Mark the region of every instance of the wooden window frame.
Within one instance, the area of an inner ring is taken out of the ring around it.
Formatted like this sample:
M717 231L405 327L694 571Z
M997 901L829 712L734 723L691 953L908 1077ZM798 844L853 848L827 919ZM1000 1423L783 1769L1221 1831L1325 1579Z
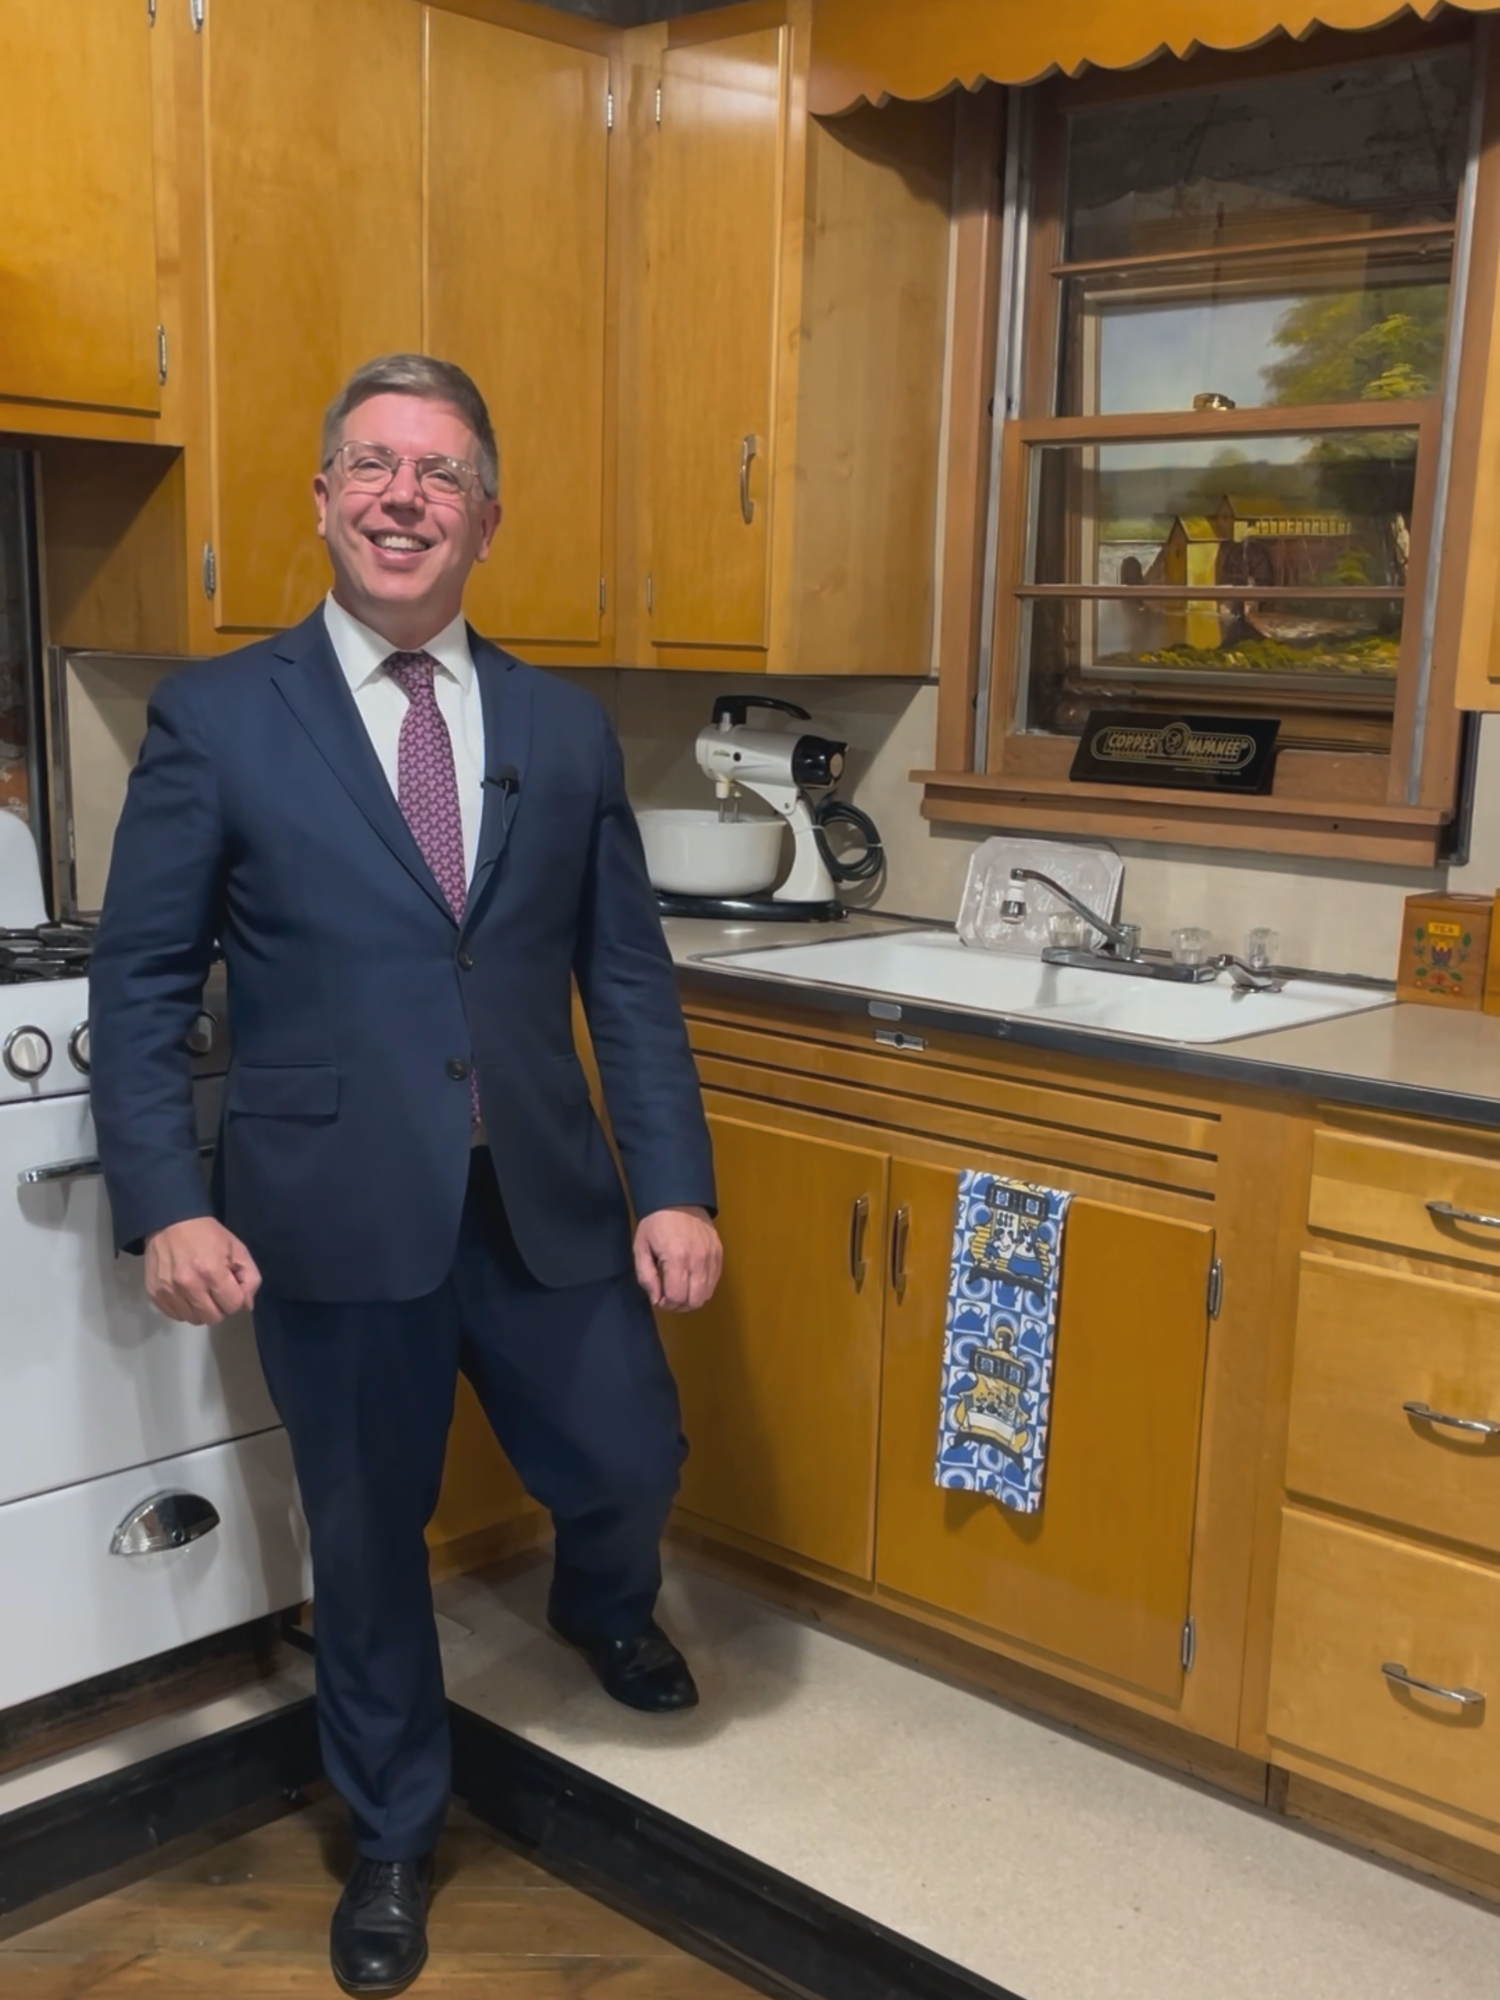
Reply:
M935 769L912 774L924 785L923 813L939 821L1422 866L1438 862L1457 802L1462 726L1455 691L1490 359L1494 269L1500 258L1500 41L1474 22L1449 20L1438 29L1313 38L1316 46L1283 46L1032 89L1034 184L1024 268L1023 350L1015 382L1018 410L990 435L1004 387L996 378L1003 214L1002 91L984 92L967 124L970 200L960 208L955 241L956 299L970 311L954 335L954 446L950 445L948 533L939 637L940 688ZM1448 336L1457 367L1445 508L1437 506L1445 389L1422 401L1114 417L1053 418L1060 325L1062 216L1054 199L1067 111L1091 104L1255 80L1447 46L1473 38L1484 96L1465 288L1456 268L1453 301L1463 320ZM1034 446L1191 436L1207 443L1262 431L1416 428L1419 436L1412 546L1389 754L1291 749L1281 752L1271 795L1233 798L1069 781L1074 739L1016 732L1018 606L1028 522L1024 496L1025 457ZM1440 564L1425 681L1422 674L1428 574L1435 553ZM983 286L987 317L976 327L972 299ZM984 478L954 491L982 457ZM1482 586L1486 552L1477 551L1475 579Z

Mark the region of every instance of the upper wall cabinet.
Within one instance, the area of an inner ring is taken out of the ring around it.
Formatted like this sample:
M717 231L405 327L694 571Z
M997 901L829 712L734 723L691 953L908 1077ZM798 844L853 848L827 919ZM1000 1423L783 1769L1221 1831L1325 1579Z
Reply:
M315 533L310 482L318 464L321 413L352 369L377 354L421 346L421 10L409 0L339 0L336 6L307 6L304 0L212 0L204 29L212 479L212 560L205 575L220 630L253 631L286 627L308 614L327 583L327 564Z
M607 580L613 563L612 480L607 480L606 416L611 413L608 226L612 99L610 59L599 32L559 19L555 38L543 18L527 31L429 8L426 13L425 347L460 364L477 380L489 403L501 447L503 522L487 565L473 577L465 603L477 628L534 659L586 663L608 655L614 609Z
M160 407L152 93L151 22L144 0L51 0L44 7L5 0L0 5L0 128L5 141L5 214L0 236L0 427L54 428L45 416L6 410L14 402L151 417Z
M773 0L640 32L655 39L655 70L641 60L649 111L639 157L644 253L635 265L640 353L637 411L645 432L629 459L638 473L633 608L640 622L633 656L650 665L826 674L926 674L932 658L939 471L956 122L951 101L821 121L806 118L809 10Z

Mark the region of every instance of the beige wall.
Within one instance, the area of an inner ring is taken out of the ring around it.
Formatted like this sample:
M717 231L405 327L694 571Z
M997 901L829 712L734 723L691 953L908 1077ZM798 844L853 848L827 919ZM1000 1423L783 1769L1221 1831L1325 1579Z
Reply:
M621 735L635 805L706 805L711 795L693 760L693 741L717 694L742 689L777 694L809 708L817 724L850 743L850 772L839 790L877 819L887 848L888 876L877 907L946 922L955 917L970 852L986 830L936 827L919 817L919 789L907 775L932 761L937 692L934 682L762 681L634 670L580 672L572 677L602 700ZM1221 949L1240 949L1248 927L1268 924L1280 933L1282 962L1393 977L1405 896L1441 885L1490 893L1500 882L1500 722L1491 722L1483 730L1471 864L1455 871L1393 870L1369 865L1280 860L1119 843L1126 865L1123 916L1141 924L1146 944L1164 943L1171 928L1192 922L1210 928Z

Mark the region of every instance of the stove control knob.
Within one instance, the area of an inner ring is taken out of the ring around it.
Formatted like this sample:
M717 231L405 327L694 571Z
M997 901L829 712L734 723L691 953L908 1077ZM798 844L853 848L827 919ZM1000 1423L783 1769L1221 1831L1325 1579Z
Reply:
M33 1026L22 1026L13 1031L0 1048L0 1056L11 1076L23 1081L30 1081L41 1077L49 1067L53 1054L52 1042L42 1030Z
M70 1036L67 1047L69 1056L75 1068L81 1073L88 1074L90 1069L90 1032L87 1022L76 1025Z
M219 1024L216 1015L206 1010L198 1015L186 1038L186 1045L192 1055L202 1057L211 1053L217 1045Z

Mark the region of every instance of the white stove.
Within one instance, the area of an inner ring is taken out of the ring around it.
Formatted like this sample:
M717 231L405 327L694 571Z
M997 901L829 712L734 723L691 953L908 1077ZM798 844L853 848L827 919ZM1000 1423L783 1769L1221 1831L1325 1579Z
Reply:
M87 964L91 927L15 921L37 913L40 884L16 880L36 860L28 838L21 862L13 838L0 849L0 1601L6 1605L7 1643L0 1651L0 1709L76 1683L302 1600L310 1593L306 1543L286 1440L261 1374L247 1316L205 1330L168 1321L146 1302L140 1259L115 1257L88 1100ZM226 1057L219 1008L209 1002L191 1035L199 1132L206 1163L212 1151Z

